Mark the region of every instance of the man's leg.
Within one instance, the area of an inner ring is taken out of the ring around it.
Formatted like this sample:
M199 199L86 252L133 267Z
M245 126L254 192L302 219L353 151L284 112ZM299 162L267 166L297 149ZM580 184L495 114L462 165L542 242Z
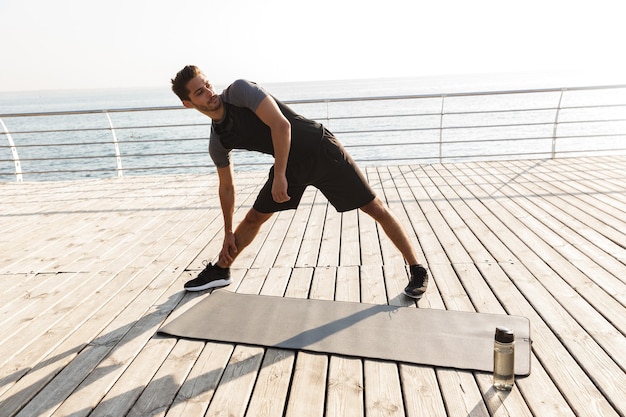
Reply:
M413 246L408 236L399 221L390 209L377 197L371 202L360 208L361 210L369 215L381 225L384 231L401 253L406 261L410 265L415 265L419 263Z
M232 282L230 276L230 266L243 249L249 245L256 236L262 224L272 216L272 213L262 213L252 208L246 215L244 219L237 227L234 233L235 243L237 249L237 253L231 253L231 259L229 263L221 256L215 265L209 263L205 269L199 273L196 278L185 283L184 288L188 291L201 291L212 288L220 287L228 285Z
M243 220L237 227L234 233L237 250L236 254L232 252L230 254L232 258L230 263L221 256L217 262L216 265L222 268L229 268L232 264L236 257L240 254L242 250L250 244L256 236L262 225L264 223L271 217L273 213L263 213L251 208L248 212Z
M385 204L377 197L372 201L361 208L361 210L368 214L380 224L387 235L402 254L410 268L410 280L408 286L404 289L403 293L409 297L416 299L421 298L425 292L428 284L429 275L427 269L420 264L413 246L407 234L397 218Z

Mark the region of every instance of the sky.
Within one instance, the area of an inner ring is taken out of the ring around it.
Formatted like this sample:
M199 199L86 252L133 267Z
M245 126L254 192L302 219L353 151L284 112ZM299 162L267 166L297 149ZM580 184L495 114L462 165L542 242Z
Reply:
M279 82L483 74L552 72L585 72L611 83L626 83L626 68L623 43L626 33L620 1L538 0L517 1L495 0L391 0L381 1L359 0L224 0L219 2L214 0L0 0L0 91L148 87L169 86L169 80L186 64L199 65L214 84L223 84L238 78L252 79L258 82Z

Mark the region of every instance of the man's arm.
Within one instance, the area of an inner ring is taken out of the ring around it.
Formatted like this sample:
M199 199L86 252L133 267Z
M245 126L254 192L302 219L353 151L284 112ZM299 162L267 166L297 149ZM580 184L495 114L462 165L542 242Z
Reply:
M287 192L286 168L291 142L291 126L289 122L283 115L275 101L271 96L267 96L259 105L255 113L264 123L270 127L274 151L274 180L272 188L272 197L277 203L287 202L290 198Z
M217 168L219 183L219 196L224 222L224 230L225 234L223 247L219 257L229 264L233 261L231 252L236 254L237 250L233 228L233 222L235 202L235 189L232 164L222 168Z

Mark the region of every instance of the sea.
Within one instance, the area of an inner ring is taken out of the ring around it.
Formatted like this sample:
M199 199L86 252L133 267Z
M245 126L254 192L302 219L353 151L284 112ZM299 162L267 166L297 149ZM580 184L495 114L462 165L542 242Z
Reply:
M105 129L93 132L93 126L108 127L109 120L102 115L106 109L123 156L121 163L125 175L161 175L214 172L206 149L210 120L192 110L183 110L177 98L166 85L156 87L88 90L52 90L17 92L0 92L0 181L16 181L15 154L19 157L23 181L73 180L117 176L115 157L110 141L112 131ZM516 96L514 104L502 99L502 95L483 95L492 92L618 85L617 89L582 92L568 99L569 115L564 113L563 136L568 136L567 128L586 129L575 120L589 120L590 115L575 115L580 107L591 105L603 111L602 118L610 121L611 126L589 132L589 137L602 136L602 143L590 146L586 138L574 144L572 149L621 153L626 147L626 85L617 84L613 79L578 73L527 73L523 74L484 74L394 78L258 83L274 96L284 101L294 101L415 95L453 95L463 93L481 93L473 97L458 97L456 102L450 99L446 105L448 113L456 113L449 121L447 153L455 160L471 159L468 155L501 157L509 153L527 153L531 158L548 155L551 141L538 140L554 134L549 122L554 119L554 111L540 110L510 113L510 109L543 109L564 100L559 92ZM410 162L408 155L425 162L436 161L441 148L439 131L427 127L440 124L441 98L429 100L399 101L349 101L333 106L334 119L323 122L346 146L354 158L366 165L395 162ZM522 133L528 140L510 144L511 150L503 149L503 142L491 141L503 133L496 126L523 123L522 117L528 117L527 124L536 126ZM235 166L250 170L266 170L271 161L267 156L244 152L234 158ZM296 105L295 110L307 117L320 120L328 116L329 104ZM171 106L181 109L155 113L147 121L145 112L116 112L120 109L151 108ZM407 118L427 128L406 129ZM396 120L391 115L420 115ZM487 107L492 115L474 112ZM71 114L78 111L94 111L86 115ZM489 134L477 127L490 125ZM56 115L40 115L49 112L70 114ZM226 83L215 87L219 91L226 87ZM379 134L371 133L372 129L385 131Z

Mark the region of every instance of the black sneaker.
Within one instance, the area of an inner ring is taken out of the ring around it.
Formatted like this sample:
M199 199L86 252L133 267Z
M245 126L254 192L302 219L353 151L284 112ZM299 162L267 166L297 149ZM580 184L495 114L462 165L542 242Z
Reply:
M224 286L231 284L230 273L230 268L220 268L219 266L209 263L204 270L200 272L196 278L185 283L184 288L188 291L201 291L212 288Z
M410 266L411 276L410 281L407 287L404 289L403 294L409 297L416 299L420 299L426 291L428 283L428 270L420 265Z

